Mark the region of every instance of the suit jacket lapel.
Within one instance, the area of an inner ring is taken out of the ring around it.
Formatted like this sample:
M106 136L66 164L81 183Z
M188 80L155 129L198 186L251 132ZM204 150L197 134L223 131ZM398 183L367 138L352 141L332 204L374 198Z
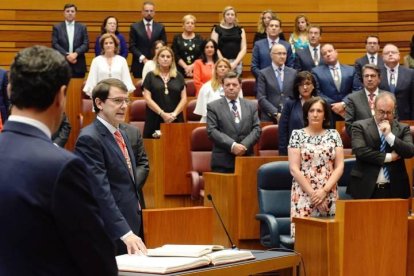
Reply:
M95 124L99 132L103 137L103 140L112 151L116 152L116 155L119 160L123 165L128 173L130 175L127 163L126 162L125 158L118 144L110 131L97 119L96 118L95 123ZM126 134L121 132L123 136L125 141ZM132 149L129 153L131 157L131 155Z
M235 122L234 116L232 112L230 109L229 105L227 101L227 98L223 97L221 100L222 109L224 110L224 113L223 113L226 118L226 121L231 122L231 124L233 127L236 133L238 133L239 129ZM243 114L242 115L243 117Z
M335 83L330 71L331 70L329 66L327 65L323 67L324 71L325 77L333 87L337 90L336 87Z
M242 118L239 124L239 126L238 131L242 130L248 122L246 119L246 118L250 118L250 116L248 116L249 110L247 104L248 103L244 100L239 98L241 110Z

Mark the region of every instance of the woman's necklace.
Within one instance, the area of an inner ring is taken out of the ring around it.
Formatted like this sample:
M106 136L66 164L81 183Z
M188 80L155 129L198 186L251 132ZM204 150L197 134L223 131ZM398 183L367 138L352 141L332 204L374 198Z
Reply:
M170 79L169 71L167 74L160 73L160 75L164 83L164 92L167 96L169 94L168 85L168 83Z

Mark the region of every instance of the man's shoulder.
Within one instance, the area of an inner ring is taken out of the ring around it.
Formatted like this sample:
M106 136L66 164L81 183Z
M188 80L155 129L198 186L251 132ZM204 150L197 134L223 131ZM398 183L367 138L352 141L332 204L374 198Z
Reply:
M312 73L316 74L316 75L320 74L327 69L327 67L324 63L323 65L315 66L317 67L312 68Z
M308 48L305 48L301 49L297 49L296 52L297 57L303 58L306 54L306 52L309 52L309 49Z
M361 57L356 59L355 62L356 63L363 65L365 65L368 61L367 57L365 56L367 55L365 55Z
M348 95L348 99L356 99L362 96L363 95L365 95L365 90L361 89L362 90L358 90L353 92Z

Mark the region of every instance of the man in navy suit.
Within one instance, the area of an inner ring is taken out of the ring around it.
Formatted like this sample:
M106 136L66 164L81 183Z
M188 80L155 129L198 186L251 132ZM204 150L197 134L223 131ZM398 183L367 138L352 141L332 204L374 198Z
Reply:
M362 71L363 66L366 64L375 64L379 69L383 68L384 64L381 56L379 55L380 43L379 37L375 35L368 35L366 39L366 47L367 53L362 57L357 59L354 66L358 78L361 83L363 82Z
M258 78L261 69L263 69L271 65L272 61L269 53L272 46L276 44L281 44L286 48L287 56L285 63L286 66L293 68L294 61L292 53L291 45L287 42L279 38L279 35L282 31L281 27L282 23L280 19L271 19L266 29L267 35L267 39L262 39L255 42L253 49L251 66L251 70L256 79Z
M7 92L7 87L8 83L7 72L6 70L0 69L0 111L2 122L4 123L8 117L9 107L9 98Z
M0 216L2 223L0 230L0 275L117 275L114 246L104 228L97 203L92 193L92 187L98 184L86 169L86 164L77 156L53 144L51 140L51 133L55 132L60 124L62 115L65 108L67 86L70 80L70 67L63 57L55 50L42 46L35 46L22 50L17 54L11 67L9 91L13 107L9 118L0 137Z
M155 6L153 2L146 1L143 4L142 12L143 20L137 22L132 24L130 28L130 39L129 43L130 47L130 51L133 55L131 70L135 78L142 78L142 71L145 63L153 58L154 53L151 52L154 42L158 40L162 40L166 43L166 34L164 26L160 23L158 23L153 20L155 13Z
M383 56L384 66L381 70L381 82L379 88L394 93L397 100L397 111L399 120L414 120L414 70L399 65L400 57L399 50L394 44L388 44L384 46L382 56Z
M347 96L353 91L361 89L361 85L355 76L355 69L351 66L340 64L338 60L338 53L332 44L326 44L321 47L321 53L325 64L316 67L312 69L312 74L314 75L316 83L316 89L319 95L323 97L331 107L333 114L331 123L331 127L335 128L336 121L343 120L345 113L345 108L347 100Z
M82 129L75 146L75 153L84 159L91 174L97 178L99 184L94 187L94 193L100 207L107 231L116 242L117 248L117 255L128 253L146 252L146 247L139 236L141 224L141 211L136 172L136 163L132 148L124 129L120 128L120 123L124 121L128 102L127 88L121 80L111 78L100 81L92 92L92 100L97 117L93 123Z
M282 45L276 43L271 49L269 55L272 61L271 65L261 70L257 82L257 92L256 96L261 110L261 121L272 121L276 123L278 122L281 115L282 109L287 99L293 96L293 88L296 75L296 70L295 70L284 65L286 60L287 54L286 48Z
M72 70L72 78L84 78L86 71L86 65L85 54L89 49L89 40L86 26L75 21L77 7L73 4L66 4L64 7L64 13L65 21L53 26L52 39L52 47L61 53L69 63Z
M297 49L296 52L294 68L299 72L302 71L311 71L315 67L323 64L323 61L320 50L320 42L322 31L321 27L316 25L310 25L308 33L309 47L302 49Z
M236 156L246 156L253 155L253 147L257 142L260 136L261 130L259 122L257 107L253 102L239 97L241 89L241 80L235 72L228 72L223 80L223 84L225 97L212 102L207 105L207 129L208 135L213 142L213 146L211 164L212 171L223 173L234 173L235 161Z

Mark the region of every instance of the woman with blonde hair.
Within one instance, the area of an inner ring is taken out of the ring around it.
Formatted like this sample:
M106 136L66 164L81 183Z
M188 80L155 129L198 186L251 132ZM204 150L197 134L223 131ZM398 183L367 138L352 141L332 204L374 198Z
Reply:
M257 41L261 39L267 38L267 36L266 29L271 19L277 19L277 15L271 10L266 10L261 13L259 20L257 24L257 32L256 32L254 37L253 44ZM283 32L279 34L279 38L283 40L285 40L285 38Z
M295 21L294 30L290 37L289 42L291 45L293 54L297 49L301 49L309 47L308 34L309 22L308 18L305 15L301 14L296 17Z
M192 77L193 73L194 61L200 57L201 51L202 37L194 32L195 29L196 17L190 14L187 14L182 19L184 32L176 35L173 40L172 47L175 55L177 68L182 75L186 77Z
M184 122L184 118L182 112L187 100L185 84L185 80L181 73L177 71L175 63L174 54L171 48L167 46L163 46L158 52L155 57L156 66L154 70L148 73L143 83L143 96L147 104L146 115L146 120L143 133L143 138L153 138L155 131L160 129L160 124L163 123Z
M194 113L202 116L200 120L201 123L206 123L207 117L207 104L224 96L223 83L223 79L226 74L231 70L231 65L229 61L225 58L221 58L215 63L213 71L212 79L204 84L201 88L197 98L197 101ZM241 90L238 96L243 97L243 93Z
M101 37L99 41L100 46L102 50L101 54L93 59L91 65L89 73L83 90L88 96L92 96L92 91L99 81L109 78L115 78L121 80L127 86L128 92L133 92L135 88L134 84L133 84L126 59L118 54L120 45L118 38L114 34L108 33L104 33Z
M218 46L218 54L220 58L226 58L230 61L231 65L231 69L241 76L242 72L242 60L245 55L247 50L247 46L245 30L238 25L237 14L234 8L230 6L226 6L223 11L223 18L219 25L214 25L211 36L212 39L217 42Z

